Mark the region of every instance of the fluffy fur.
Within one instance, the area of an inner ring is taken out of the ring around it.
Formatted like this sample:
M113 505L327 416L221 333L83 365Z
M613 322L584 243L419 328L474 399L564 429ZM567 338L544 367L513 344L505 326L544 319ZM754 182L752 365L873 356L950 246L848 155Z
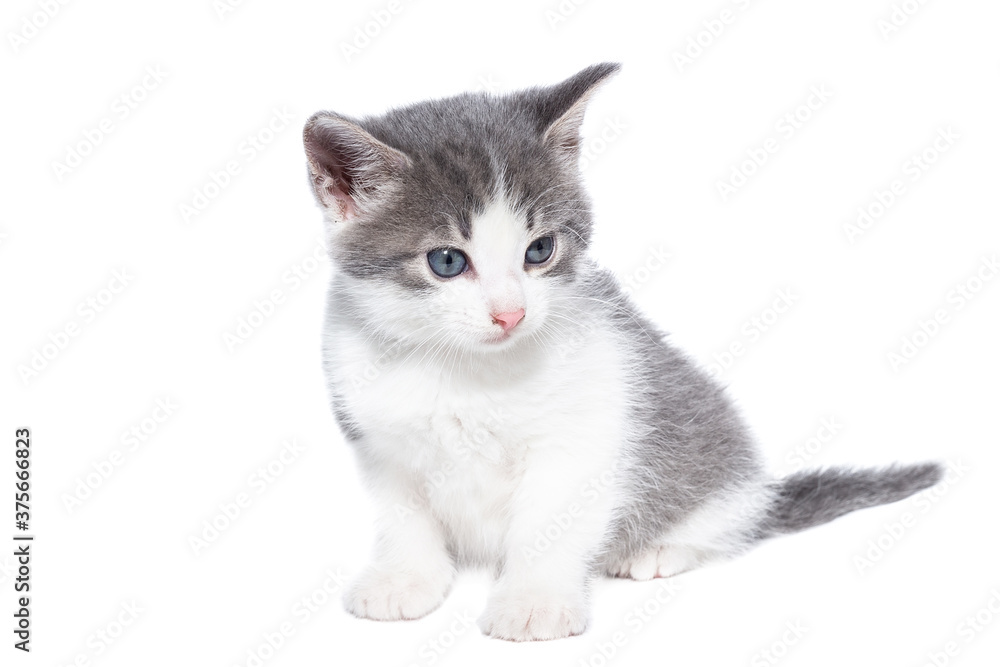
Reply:
M581 633L589 621L589 583L599 574L643 579L672 575L744 551L763 538L803 529L860 508L898 500L937 482L942 470L935 464L857 471L809 471L776 481L768 476L748 430L718 383L666 341L662 332L637 311L612 276L586 256L593 223L577 165L580 126L590 94L619 67L604 63L586 69L560 84L501 96L478 93L416 104L360 120L324 111L310 118L304 134L311 186L326 218L335 273L330 288L323 350L334 412L381 511L373 560L344 594L347 609L358 616L381 620L421 618L442 603L460 566L485 566L496 574L496 584L478 624L486 634L510 640L552 639ZM458 249L469 259L467 272L445 280L430 270L427 253L440 248ZM547 235L555 240L554 256L538 265L526 263L525 248ZM524 319L506 333L494 314L524 309Z

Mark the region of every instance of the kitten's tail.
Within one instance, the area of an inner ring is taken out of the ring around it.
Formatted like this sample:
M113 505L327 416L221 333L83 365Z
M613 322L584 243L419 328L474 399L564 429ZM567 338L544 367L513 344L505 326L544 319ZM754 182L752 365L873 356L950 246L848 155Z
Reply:
M838 468L800 471L774 482L775 498L759 528L758 538L763 539L796 532L827 522L852 511L899 501L936 484L943 478L944 467L936 462L904 465L898 464L883 468L862 469Z

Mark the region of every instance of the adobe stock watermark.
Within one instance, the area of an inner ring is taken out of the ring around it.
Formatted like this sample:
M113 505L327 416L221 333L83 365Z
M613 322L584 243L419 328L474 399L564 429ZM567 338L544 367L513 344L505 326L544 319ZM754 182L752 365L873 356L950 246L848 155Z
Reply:
M399 522L404 523L438 493L448 480L461 472L460 464L469 462L475 453L481 452L495 443L497 433L502 432L510 416L498 405L488 411L486 419L459 425L451 432L445 440L450 458L446 458L436 467L429 471L424 471L424 479L419 491L406 498L404 503L395 503L393 509Z
M588 0L559 0L559 2L551 6L544 11L544 16L551 30L555 30L562 24L569 20L576 12L579 8L588 2Z
M158 65L150 65L145 67L139 80L115 97L110 104L108 113L98 121L82 130L79 137L65 146L61 160L52 160L51 167L58 183L62 183L66 177L82 166L109 137L149 98L151 93L159 88L169 75Z
M945 153L949 151L960 137L951 125L938 128L934 139L924 148L908 157L900 167L901 175L890 182L885 189L876 189L867 203L858 207L854 222L843 223L843 230L849 243L853 245L862 236L878 221L886 215L889 211L908 191L908 184L916 183L940 158Z
M464 637L470 628L475 628L475 619L471 610L466 609L461 612L453 612L451 619L443 629L423 642L417 649L417 661L409 663L408 667L429 667L434 665Z
M717 179L715 187L723 202L725 202L747 184L752 177L788 142L829 102L833 94L824 83L810 87L808 95L804 101L781 116L773 125L777 136L768 137L759 146L748 148L745 152L747 157L732 167L728 179Z
M784 468L776 471L775 476L782 477L788 475L805 467L843 431L844 425L837 416L829 416L821 419L820 426L815 430L814 434L788 451L783 459Z
M982 605L965 616L956 626L954 633L954 637L946 641L939 649L927 652L927 659L920 667L946 667L952 663L953 659L959 656L965 648L978 638L1000 615L1000 587L994 587L989 590L989 596Z
M420 342L408 341L401 338L388 343L374 361L366 361L359 370L352 372L345 380L354 395L359 395L381 376L384 371L396 364L406 363L410 358L423 359L430 353ZM425 322L431 322L441 315L457 307L459 302L456 293L458 283L450 282L443 284L424 309Z
M223 332L223 341L228 351L232 354L245 343L268 321L273 317L280 307L287 302L287 298L296 292L328 262L328 255L322 239L318 239L311 249L282 272L279 285L267 291L264 297L255 300L249 313L240 317L232 328Z
M944 478L940 483L913 496L907 502L908 510L901 513L896 520L883 524L883 531L876 537L868 541L865 549L853 557L852 561L858 573L863 575L886 557L921 520L932 511L945 496L949 494L952 488L961 481L971 468L962 464L960 460L948 462Z
M890 9L888 16L881 18L876 22L876 26L880 33L884 41L888 42L890 38L908 23L920 10L929 0L904 0L901 2L893 3Z
M181 219L186 224L191 223L193 219L201 215L232 183L238 175L277 139L279 135L291 125L297 125L295 113L283 106L279 108L273 108L270 116L261 127L244 138L239 144L234 155L222 162L218 169L210 169L200 185L194 188L190 199L179 204L178 209Z
M400 340L392 342L374 361L366 361L360 370L351 374L345 381L355 395L359 395L381 376L404 352L412 353L413 349Z
M478 77L476 85L477 89L490 94L500 94L505 90L505 86L494 78L492 74L485 74Z
M119 440L122 447L113 449L108 455L91 464L91 470L75 479L75 484L71 492L65 492L60 496L64 507L70 515L82 507L87 500L92 497L95 491L103 486L126 461L130 455L140 450L174 414L179 407L170 397L155 399L154 406L148 415L121 433Z
M657 247L650 247L645 258L629 271L623 274L616 272L616 276L622 284L623 290L628 296L633 296L641 289L660 271L666 267L673 255L660 243Z
M72 659L63 663L75 667L89 667L93 664L93 660L102 656L119 641L129 628L133 626L145 610L138 602L133 600L120 603L119 609L112 613L111 618L103 624L96 630L88 635L85 641L85 649L77 652Z
M944 303L934 309L928 317L918 319L917 323L911 328L909 333L903 335L898 346L887 353L887 360L891 369L898 373L900 369L910 363L940 334L944 327L951 323L956 315L969 305L1000 272L1000 266L995 253L987 257L982 257L978 266L971 274L957 284L946 293Z
M567 534L581 517L616 485L616 481L621 471L621 463L616 460L612 466L602 472L587 479L580 487L574 500L566 504L562 510L550 514L548 522L535 531L532 544L521 546L521 554L529 565L547 551Z
M18 365L15 369L24 386L28 385L55 362L58 357L68 348L73 341L107 309L132 282L134 278L127 267L119 270L112 270L110 279L105 286L79 303L75 311L76 315L54 331L47 334L45 341L39 346L29 351L27 361Z
M593 321L588 319L584 321L575 323L575 326L559 336L559 340L555 347L555 351L560 360L565 360L584 349L598 329L597 324Z
M212 5L213 10L220 21L224 21L227 17L245 4L246 0L213 0Z
M772 667L780 663L788 654L792 647L796 646L807 633L808 629L801 620L797 620L785 622L783 633L767 647L756 652L751 658L750 667Z
M217 512L209 518L203 520L200 530L188 536L188 544L195 556L199 556L218 540L253 504L254 500L273 486L287 470L290 465L299 459L305 450L304 446L299 444L294 438L283 441L278 454L248 476L245 484L246 488L238 492L229 500L219 503Z
M595 161L607 151L610 145L614 144L628 127L622 120L620 116L615 116L614 118L605 120L599 132L595 135L584 140L582 144L579 162L579 170L584 173Z
M643 632L655 618L674 601L680 589L675 579L658 578L654 580L655 592L642 601L633 606L624 616L621 623L623 629L616 630L606 641L595 642L590 653L577 661L578 667L606 667L614 662L615 658L619 656L621 650Z
M389 0L385 5L370 12L369 17L363 24L355 26L352 36L349 40L341 41L339 45L340 51L348 65L370 46L393 22L397 16L403 12L407 5L412 4L412 0Z
M291 606L287 615L270 630L260 634L260 639L245 651L245 658L234 664L238 667L261 667L275 656L295 635L297 630L309 622L333 600L339 596L345 585L347 577L339 567L326 569L323 574L323 580L306 594L299 597Z
M757 314L747 319L739 328L740 336L732 341L725 349L712 355L714 362L708 366L708 370L712 375L718 378L734 366L736 360L740 358L784 317L800 298L789 288L778 289L772 301Z
M64 6L68 4L70 0L36 0L37 9L23 16L20 20L17 29L8 31L7 35L12 51L16 54L33 39L39 35L44 28L50 24L61 11Z
M684 73L684 68L694 64L708 49L714 45L717 41L736 20L739 15L749 9L751 5L751 0L732 0L730 4L735 5L736 10L726 7L701 22L701 27L687 37L684 47L676 49L672 52L672 58L679 73Z

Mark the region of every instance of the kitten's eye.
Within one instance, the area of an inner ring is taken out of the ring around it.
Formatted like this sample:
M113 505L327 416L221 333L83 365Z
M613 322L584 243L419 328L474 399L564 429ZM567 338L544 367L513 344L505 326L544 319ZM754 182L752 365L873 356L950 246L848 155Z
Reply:
M428 263L433 272L437 275L444 278L449 278L454 277L464 272L468 265L466 257L461 251L453 248L441 248L430 251L427 255Z
M552 255L554 244L554 240L552 236L547 236L534 240L528 247L525 254L525 261L530 264L541 264L548 260Z

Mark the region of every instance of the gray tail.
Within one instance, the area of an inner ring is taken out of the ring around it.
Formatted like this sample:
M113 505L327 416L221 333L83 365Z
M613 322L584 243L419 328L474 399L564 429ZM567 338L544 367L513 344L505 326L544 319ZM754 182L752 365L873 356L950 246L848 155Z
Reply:
M775 498L760 528L759 538L763 539L796 532L828 522L852 511L899 501L936 484L943 478L944 467L936 462L905 465L896 464L883 468L860 469L838 468L800 471L774 482Z

